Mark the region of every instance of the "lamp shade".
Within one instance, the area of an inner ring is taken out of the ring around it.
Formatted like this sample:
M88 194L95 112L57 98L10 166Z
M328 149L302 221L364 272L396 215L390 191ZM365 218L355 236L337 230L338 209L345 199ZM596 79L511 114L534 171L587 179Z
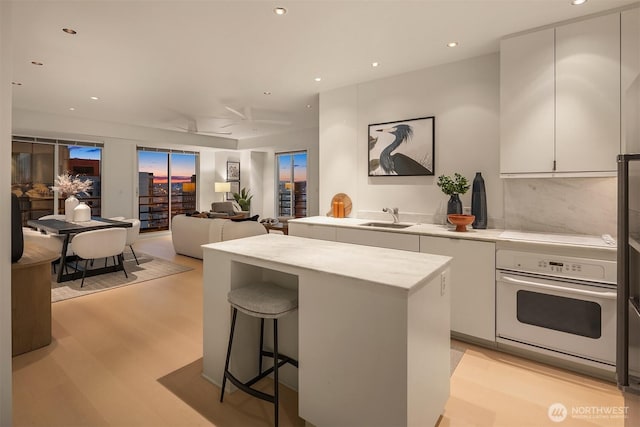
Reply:
M230 192L231 190L231 184L228 182L215 182L214 189L215 192Z

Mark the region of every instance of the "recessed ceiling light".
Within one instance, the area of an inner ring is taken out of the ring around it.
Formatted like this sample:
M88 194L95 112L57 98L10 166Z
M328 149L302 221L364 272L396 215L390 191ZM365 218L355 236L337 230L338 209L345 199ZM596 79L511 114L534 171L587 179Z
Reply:
M71 111L75 111L75 108L74 107L70 107L69 110Z
M314 79L316 82L319 82L323 79L321 77L317 77Z
M93 96L91 96L90 99L94 100L98 100L100 98Z
M374 66L374 68L379 66L380 65L379 62L371 62L373 63L371 64L373 68Z
M586 3L587 0L572 0L571 3L573 5L581 5L585 3Z
M39 66L43 66L43 63L38 61L31 61L31 64Z
M271 95L271 92L269 91L264 91L263 94L266 95Z
M286 14L287 13L287 9L283 7L277 7L275 8L274 8L273 12L277 15L281 16Z
M21 86L22 84L21 82L13 81L12 80L12 85Z
M447 47L454 48L452 47L456 47L458 46L458 42L449 42L448 44L447 42Z
M62 31L68 34L74 35L78 33L74 30L69 28L63 28Z

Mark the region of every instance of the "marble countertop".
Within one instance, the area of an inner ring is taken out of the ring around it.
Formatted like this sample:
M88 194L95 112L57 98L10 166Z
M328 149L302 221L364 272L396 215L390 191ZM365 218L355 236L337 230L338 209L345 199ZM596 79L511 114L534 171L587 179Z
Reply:
M551 233L530 232L496 229L473 229L470 225L467 232L456 232L454 226L437 224L411 224L408 228L398 229L366 226L362 224L373 222L392 222L355 218L339 218L319 216L289 220L290 223L296 223L322 225L372 230L386 232L412 234L494 242L512 242L561 247L596 248L602 250L616 251L616 245L605 242L601 236Z
M361 280L402 289L407 291L429 281L451 261L450 257L421 253L343 243L275 234L266 234L247 238L202 245L204 251L219 251L234 254L253 259L299 268L323 272L333 275Z

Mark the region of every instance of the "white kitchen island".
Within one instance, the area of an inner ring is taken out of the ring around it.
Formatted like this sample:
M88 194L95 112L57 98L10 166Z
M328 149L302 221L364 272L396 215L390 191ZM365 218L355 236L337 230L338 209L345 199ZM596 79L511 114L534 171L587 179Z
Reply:
M279 320L280 352L299 359L299 370L285 365L281 373L281 381L299 390L299 416L315 426L431 426L436 423L449 396L450 354L449 327L450 305L448 275L449 257L273 234L204 245L203 271L204 319L203 376L217 385L221 384L230 326L230 307L226 297L229 290L257 281L269 281L299 290L299 311ZM230 369L243 381L256 375L259 340L259 320L239 313ZM273 361L265 358L265 367Z

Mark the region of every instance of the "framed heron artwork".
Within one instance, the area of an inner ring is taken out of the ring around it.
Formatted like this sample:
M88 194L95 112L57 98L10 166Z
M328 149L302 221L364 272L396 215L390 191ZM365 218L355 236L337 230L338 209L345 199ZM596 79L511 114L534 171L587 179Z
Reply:
M417 118L391 122L372 124L368 125L368 176L411 176L434 175L435 125L435 117Z

